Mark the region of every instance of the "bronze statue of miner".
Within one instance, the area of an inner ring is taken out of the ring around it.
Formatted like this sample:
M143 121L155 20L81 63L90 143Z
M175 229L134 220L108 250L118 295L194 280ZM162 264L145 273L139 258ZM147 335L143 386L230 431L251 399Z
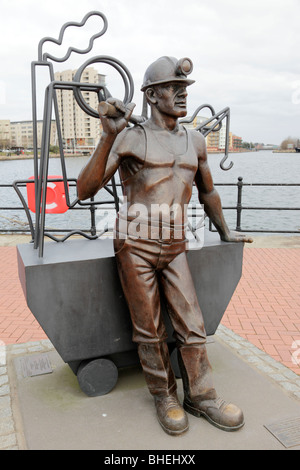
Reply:
M188 420L185 411L198 417L202 416L219 428L229 431L238 429L244 425L243 412L236 406L218 398L213 383L211 366L207 357L205 328L186 257L186 207L191 199L193 182L197 186L200 202L218 231L222 240L226 242L251 242L251 238L229 230L222 211L220 198L214 186L208 163L204 137L198 132L184 128L177 120L187 115L187 89L194 81L187 78L192 69L192 61L187 58L178 61L172 57L161 57L149 66L145 74L142 90L151 109L151 118L131 127L127 126L135 105L131 103L126 106L120 101L110 98L107 102L117 110L113 118L99 112L103 128L103 133L94 153L78 178L78 197L82 200L92 197L104 186L119 168L125 200L117 217L114 238L114 248L120 278L131 316L133 327L133 341L137 343L139 356L149 390L154 398L158 420L164 430L171 435L178 435L188 430ZM182 376L184 392L183 408L178 399L176 389L176 380L170 363L165 327L161 317L160 288L164 294L178 349L178 361ZM140 215L137 220L137 207Z

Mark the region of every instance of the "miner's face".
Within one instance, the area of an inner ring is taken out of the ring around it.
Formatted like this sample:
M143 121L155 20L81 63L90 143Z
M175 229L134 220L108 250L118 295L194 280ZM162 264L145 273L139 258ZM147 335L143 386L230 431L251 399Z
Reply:
M166 84L160 85L153 87L153 98L155 98L156 104L157 109L162 113L168 115L179 118L186 116L187 112L187 98L188 94L186 90L186 85L182 83L171 82Z

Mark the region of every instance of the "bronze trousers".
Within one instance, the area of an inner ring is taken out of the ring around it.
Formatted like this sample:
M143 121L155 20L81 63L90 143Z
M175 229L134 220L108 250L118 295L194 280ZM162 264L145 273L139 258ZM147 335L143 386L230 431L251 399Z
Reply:
M130 312L133 328L133 341L137 343L139 355L149 389L152 394L172 393L176 388L176 381L170 363L168 349L165 342L167 335L161 312L161 292L164 296L168 313L174 329L174 335L180 355L179 364L181 368L185 388L188 395L199 396L212 388L211 379L211 369L206 353L206 336L203 319L196 294L186 255L186 241L169 241L134 239L130 238L120 239L116 237L114 241L115 253L120 279Z

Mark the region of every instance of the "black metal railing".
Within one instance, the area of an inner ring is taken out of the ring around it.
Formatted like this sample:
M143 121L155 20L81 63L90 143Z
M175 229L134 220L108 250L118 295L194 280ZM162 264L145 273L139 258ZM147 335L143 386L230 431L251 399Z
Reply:
M223 210L236 211L235 227L229 227L239 232L282 233L290 234L295 233L300 234L300 219L298 228L295 220L295 227L287 230L282 230L281 227L272 229L268 228L262 228L258 229L253 227L244 228L242 224L242 218L244 211L300 211L300 207L288 206L262 206L246 205L243 203L244 189L247 187L276 187L280 188L289 187L295 187L300 188L300 183L245 183L240 176L236 182L230 183L215 183L215 187L231 187L236 188L236 204L229 206L223 205ZM20 205L14 205L0 206L0 216L2 211L25 211L28 223L21 228L16 228L13 226L8 226L4 228L0 228L0 233L31 233L33 236L34 230L33 224L26 199L20 188L26 186L27 180L14 182L13 184L0 184L0 190L5 189L17 192L21 203ZM70 207L69 211L89 211L90 215L90 226L80 230L84 233L88 234L92 237L97 237L96 232L96 220L95 215L98 205L104 204L107 205L111 204L112 209L115 209L115 197L111 200L95 201L92 199L84 205L78 205ZM65 233L69 234L79 229L66 227L67 228L47 228L45 235L49 236L54 239L50 233ZM76 187L76 179L68 179L68 183L70 187ZM113 189L109 183L106 188L111 196L115 196ZM211 221L209 221L209 230L214 231ZM115 186L119 189L121 185L117 183Z
M294 229L282 230L281 228L269 229L271 228L265 229L248 228L246 229L242 228L242 215L243 211L300 211L300 207L290 206L261 206L243 205L243 193L244 187L296 187L300 188L300 183L244 183L243 177L238 177L237 183L216 183L215 186L229 186L237 188L237 197L235 206L223 206L223 210L236 210L236 225L235 230L241 232L264 233L281 233L283 234L300 233L300 220L298 221L299 227ZM209 220L209 230L213 231L212 224Z
M56 241L63 241L71 235L79 233L87 238L98 238L97 231L95 214L98 206L105 205L111 205L112 209L118 210L118 203L115 185L111 182L106 185L104 189L112 198L96 201L92 197L89 202L81 203L80 201L75 205L69 207L68 211L88 211L90 215L90 226L82 229L74 228L45 228L45 235ZM35 235L34 224L32 218L32 214L29 208L27 199L22 188L26 188L27 184L34 184L34 180L19 180L9 184L0 184L0 189L7 189L12 190L12 199L14 192L18 197L21 205L14 205L0 206L0 219L1 217L1 211L23 211L26 215L26 222L22 221L16 221L12 218L5 218L12 220L13 222L22 224L23 228L16 228L13 226L9 226L5 228L0 228L0 233L30 233L33 240ZM67 181L69 188L76 188L76 179L67 179ZM68 234L64 237L58 240L53 234L60 234L66 233ZM54 178L49 178L52 182L61 181L63 179Z

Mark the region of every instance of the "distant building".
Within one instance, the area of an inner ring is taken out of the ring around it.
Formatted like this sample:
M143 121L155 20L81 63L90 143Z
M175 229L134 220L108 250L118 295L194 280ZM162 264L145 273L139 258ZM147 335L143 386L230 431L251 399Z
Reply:
M226 122L223 120L221 129L218 131L211 131L206 137L206 144L208 152L222 152L225 150L226 140ZM236 151L242 149L242 138L235 135L231 132L229 132L229 138L228 147L229 151ZM199 125L207 120L209 118L201 116L197 116L192 123L184 124L187 128L195 128ZM213 122L209 124L211 126L215 123Z
M242 137L239 137L235 135L232 135L232 149L233 151L238 150L240 150L242 147ZM231 149L231 146L229 146L230 147Z
M226 140L226 131L227 127L226 125L226 121L223 121L222 126L222 127L219 132L219 149L223 151L225 150ZM230 132L229 134L231 134Z
M10 147L11 137L11 130L10 121L8 120L0 120L0 147L1 149L5 149Z
M83 147L95 147L100 137L101 129L101 125L100 120L87 115L79 106L76 101L72 90L56 90L60 120L63 141L65 149L79 149ZM105 85L105 76L100 74L93 67L89 67L84 70L81 78L81 82L94 84L99 83ZM90 107L97 110L98 102L98 98L97 93L93 92L82 91L83 98ZM55 80L71 82L75 75L77 70L67 70L55 73Z
M220 151L220 131L214 132L213 131L209 133L206 138L207 150L210 151Z
M19 121L17 122L11 122L11 147L23 147L29 149L33 148L33 121ZM38 148L41 148L42 135L43 125L43 121L39 120L37 123L37 144ZM51 121L50 140L50 145L56 145L56 128L55 121Z
M0 148L22 147L26 149L33 149L33 121L20 121L12 122L9 120L0 120ZM41 146L43 122L44 121L40 120L37 123L37 140L38 148L42 147ZM55 121L52 121L51 125L50 138L50 145L55 145L56 141L56 128Z
M192 122L188 123L183 123L183 124L186 128L193 129L194 129L199 125L207 120L207 118L202 116L196 116ZM183 118L186 119L190 119L188 116L187 118Z
M56 90L60 122L64 148L72 150L81 149L85 147L94 148L100 137L101 129L101 125L100 120L87 115L79 106L76 101L72 90ZM27 121L11 122L7 119L0 121L0 148L20 147L29 148L33 148L33 126L32 121ZM94 84L98 83L105 84L105 76L100 74L92 67L88 67L83 72L81 79L82 83L89 83ZM81 91L83 98L88 105L96 110L98 105L98 98L97 93ZM62 81L71 82L76 74L76 70L66 70L64 71L55 73L55 80ZM55 121L52 121L51 128L50 145L58 145ZM37 135L38 147L41 147L43 121L37 121Z
M225 149L226 135L226 123L223 121L220 131L213 132L213 131L208 134L206 138L206 143L208 151L222 151ZM193 122L188 124L184 124L186 127L191 128L195 128L208 119L207 117L199 116L198 116L192 121ZM210 126L214 124L210 123Z
M279 146L274 144L267 144L263 145L262 149L265 150L275 150L279 148ZM294 147L295 146L291 147L294 148Z

